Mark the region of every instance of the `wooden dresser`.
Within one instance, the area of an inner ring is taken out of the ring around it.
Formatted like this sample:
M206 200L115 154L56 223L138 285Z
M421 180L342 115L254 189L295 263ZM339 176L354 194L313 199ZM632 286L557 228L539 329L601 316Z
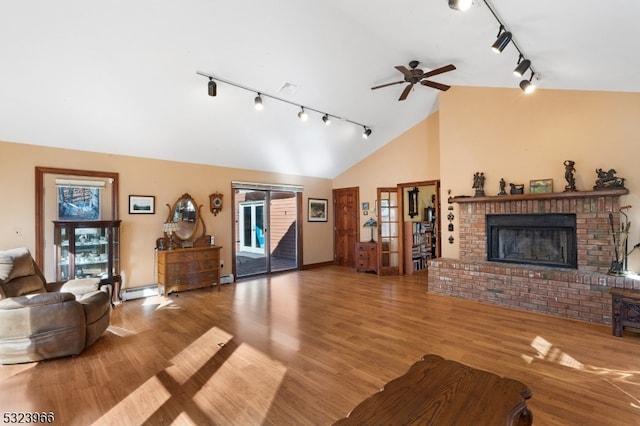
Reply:
M356 266L357 272L373 272L378 273L377 244L376 242L357 242L356 245Z
M220 291L220 246L211 246L208 247L181 248L181 249L157 251L158 277L158 293L167 295L172 292L176 292L211 286L217 284Z

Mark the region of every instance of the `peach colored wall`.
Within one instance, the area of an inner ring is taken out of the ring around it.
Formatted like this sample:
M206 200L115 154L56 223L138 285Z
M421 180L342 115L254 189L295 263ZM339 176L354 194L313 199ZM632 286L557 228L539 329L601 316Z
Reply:
M154 253L155 241L161 234L162 223L166 220L169 211L165 204L171 204L184 193L188 193L201 205L207 232L215 236L216 245L222 246L223 274L231 273L232 220L231 215L231 180L241 181L300 185L304 186L302 221L303 225L303 265L333 261L333 217L330 211L328 223L310 223L306 221L307 197L332 199L332 180L270 173L255 171L87 152L4 142L0 142L0 198L4 203L4 208L0 210L0 250L24 246L35 252L35 166L103 171L119 173L120 192L119 201L119 217L122 221L122 245L121 252L124 287L136 287L156 282ZM128 194L139 195L154 195L156 199L156 213L152 215L128 215ZM209 194L217 191L224 193L223 209L215 218L208 208Z
M622 205L632 205L629 212L631 224L630 246L640 242L640 173L638 169L640 154L640 93L627 93L539 90L527 97L518 89L504 89L456 87L440 95L440 173L443 204L441 213L444 218L447 213L447 190L451 189L453 196L473 195L472 180L474 172L484 172L486 176L485 195L496 195L499 191L499 179L503 178L509 183L524 183L527 193L530 179L553 178L554 192L563 192L565 184L563 161L575 160L577 190L591 191L596 179L595 168L615 169L619 177L625 178L630 194L621 199ZM457 220L456 216L455 244L451 245L446 241L450 233L443 230L443 257L458 258L457 233ZM640 250L629 257L630 267L640 272Z
M395 187L397 184L428 180L435 180L439 178L440 171L439 150L439 114L436 112L366 158L336 177L333 182L333 188L359 187L360 197L360 202L369 202L371 207L370 215L360 215L361 225L372 216L377 219L373 210L378 187ZM361 233L361 240L367 241L369 233Z

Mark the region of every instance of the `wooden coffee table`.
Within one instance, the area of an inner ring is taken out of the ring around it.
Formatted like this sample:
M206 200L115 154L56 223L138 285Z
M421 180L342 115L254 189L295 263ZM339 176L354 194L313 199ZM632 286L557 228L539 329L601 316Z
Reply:
M525 403L531 396L531 390L521 382L507 378L502 378L492 373L472 368L436 355L425 355L422 359L411 366L407 373L387 383L381 391L366 399L356 406L346 418L337 421L335 425L421 424L432 425L532 425L532 414Z

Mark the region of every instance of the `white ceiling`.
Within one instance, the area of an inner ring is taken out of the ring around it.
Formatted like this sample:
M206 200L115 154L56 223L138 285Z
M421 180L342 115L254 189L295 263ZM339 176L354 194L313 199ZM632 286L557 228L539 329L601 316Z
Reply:
M517 88L519 80L511 75L519 54L510 44L500 56L489 51L499 26L482 0L465 13L450 10L447 0L226 0L135 0L3 0L0 6L0 140L310 176L333 178L437 110L438 91L422 86L416 87L405 102L397 102L404 84L372 91L369 87L401 79L394 67L415 59L430 70L453 62L458 69L432 79L450 85ZM492 0L492 5L540 76L540 89L566 89L640 92L640 58L636 52L640 37L640 1L634 0ZM315 112L305 124L297 120L297 107L266 98L264 111L253 110L254 94L219 82L217 98L207 96L207 79L195 73L199 71L372 127L373 135L366 141L361 136L362 128L340 121L326 127ZM279 92L285 82L297 86L294 92Z

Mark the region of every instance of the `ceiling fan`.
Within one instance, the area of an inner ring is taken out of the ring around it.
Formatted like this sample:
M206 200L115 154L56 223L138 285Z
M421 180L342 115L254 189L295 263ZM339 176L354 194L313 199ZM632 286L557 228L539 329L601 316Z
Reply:
M406 99L414 85L419 83L425 86L431 87L443 91L448 90L451 86L429 80L427 78L446 72L457 69L452 63L448 65L426 72L421 69L417 68L420 62L415 60L408 63L411 69L407 69L404 65L394 67L403 74L404 80L394 82L372 87L371 90L375 90L381 88L393 85L405 83L409 83L402 92L398 100L401 101Z

